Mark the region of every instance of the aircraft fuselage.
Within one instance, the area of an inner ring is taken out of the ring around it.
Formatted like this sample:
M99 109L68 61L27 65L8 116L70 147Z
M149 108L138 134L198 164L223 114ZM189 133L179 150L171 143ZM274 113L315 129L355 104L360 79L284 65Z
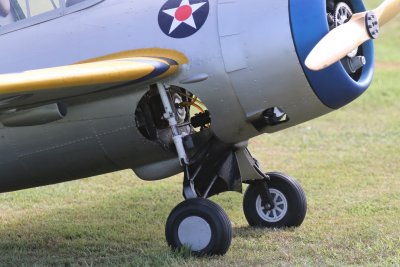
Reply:
M245 141L260 134L276 132L320 116L334 110L321 102L309 83L299 60L292 34L291 15L288 11L292 1L272 1L246 0L228 1L220 0L209 1L209 11L201 28L192 35L185 38L170 37L162 29L164 23L159 17L165 1L107 0L91 7L35 25L0 35L1 49L7 53L0 53L0 73L6 73L68 65L117 52L148 48L162 48L180 51L189 58L189 63L181 69L180 73L162 81L166 84L183 88L199 97L206 105L212 116L212 132L223 142L233 144ZM167 149L158 143L145 138L137 128L135 114L139 101L150 88L146 84L119 88L111 91L59 100L68 106L68 113L63 119L42 125L15 127L0 126L0 191L2 192L66 181L129 168L133 169L142 178L148 180L164 178L182 171L174 151ZM281 124L256 126L255 122L266 111L276 108L285 113L290 119ZM184 79L189 79L203 74L207 79L194 83L184 83Z

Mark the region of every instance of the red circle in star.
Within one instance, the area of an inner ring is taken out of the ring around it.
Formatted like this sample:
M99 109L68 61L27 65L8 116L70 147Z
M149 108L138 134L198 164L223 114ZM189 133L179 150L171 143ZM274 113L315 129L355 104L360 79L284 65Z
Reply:
M191 6L187 5L183 5L178 8L175 13L175 18L179 21L185 21L190 17L192 16L192 10Z

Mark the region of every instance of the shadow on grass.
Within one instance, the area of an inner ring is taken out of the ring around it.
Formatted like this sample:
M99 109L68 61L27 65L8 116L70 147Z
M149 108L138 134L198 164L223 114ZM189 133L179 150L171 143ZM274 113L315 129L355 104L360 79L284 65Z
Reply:
M159 265L177 265L193 263L201 259L190 257L185 253L179 252L172 252L166 244L164 233L165 222L170 211L176 204L175 198L168 197L152 199L145 194L123 193L112 197L73 206L55 208L51 205L42 209L33 205L25 210L26 214L19 212L17 216L0 225L0 265L51 265L109 265L113 264L150 266ZM247 227L234 228L234 235L244 238L257 235L264 230Z
M43 210L36 207L25 209L26 214L18 214L18 218L11 218L0 226L0 265L43 264L76 264L80 265L103 264L122 264L132 262L136 264L163 264L180 260L176 253L171 253L165 242L164 233L164 224L169 212L168 206L174 207L172 203L163 203L149 199L145 200L127 194L115 196L115 199L105 199L87 204L82 204L66 208L47 208Z
M179 188L172 184L156 184L146 185L133 183L121 182L122 186L111 185L115 189L110 194L104 187L95 188L99 184L109 184L110 180L104 178L83 183L69 184L61 190L40 189L40 197L36 196L38 190L23 192L24 197L20 198L12 193L7 200L10 204L23 202L25 205L15 205L16 209L0 211L0 266L25 265L35 264L40 265L132 265L138 266L183 265L195 265L204 263L201 259L190 257L184 252L172 252L165 241L165 223L170 212L178 203L182 201ZM247 227L234 227L233 232L237 240L255 239L275 233L290 232L294 229L279 230ZM226 208L229 213L240 208L242 198L230 198L228 193L226 198L212 199ZM217 260L204 259L208 263L224 261L228 258L212 257ZM35 198L29 198L33 193Z
M240 227L234 227L234 239L235 237L246 238L258 238L261 236L259 235L264 235L274 233L291 233L295 232L296 227L284 228L268 228L258 227L246 226L242 226Z

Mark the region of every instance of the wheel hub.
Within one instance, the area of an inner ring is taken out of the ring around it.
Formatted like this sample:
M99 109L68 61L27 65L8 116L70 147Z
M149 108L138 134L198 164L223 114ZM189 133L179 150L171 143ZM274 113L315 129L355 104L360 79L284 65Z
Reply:
M191 216L184 219L180 224L178 230L178 237L181 243L191 248L192 251L199 251L207 247L211 240L212 234L210 226L207 221L200 217L196 216Z
M286 198L283 193L273 188L270 188L270 192L273 199L274 204L274 208L270 209L263 204L262 201L261 197L259 195L256 201L256 208L257 212L262 219L266 221L271 223L280 221L286 214L288 210L288 203Z

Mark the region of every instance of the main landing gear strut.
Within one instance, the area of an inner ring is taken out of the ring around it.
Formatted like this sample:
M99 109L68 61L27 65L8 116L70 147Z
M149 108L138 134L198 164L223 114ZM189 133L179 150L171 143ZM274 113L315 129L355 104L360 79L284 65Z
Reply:
M174 208L168 218L165 230L167 242L174 250L185 247L191 250L193 255L223 255L228 251L232 238L232 228L229 218L222 208L207 198L228 191L242 192L242 183L249 184L244 195L243 210L246 218L250 226L276 228L300 226L305 217L307 208L305 193L298 182L285 174L274 172L264 174L260 169L258 162L253 158L247 148L247 143L236 145L229 145L220 141L209 131L203 131L192 135L182 136L176 128L176 122L173 111L164 86L158 83L158 89L166 112L164 116L168 121L172 130L174 142L182 165L184 169L183 195L185 200Z

